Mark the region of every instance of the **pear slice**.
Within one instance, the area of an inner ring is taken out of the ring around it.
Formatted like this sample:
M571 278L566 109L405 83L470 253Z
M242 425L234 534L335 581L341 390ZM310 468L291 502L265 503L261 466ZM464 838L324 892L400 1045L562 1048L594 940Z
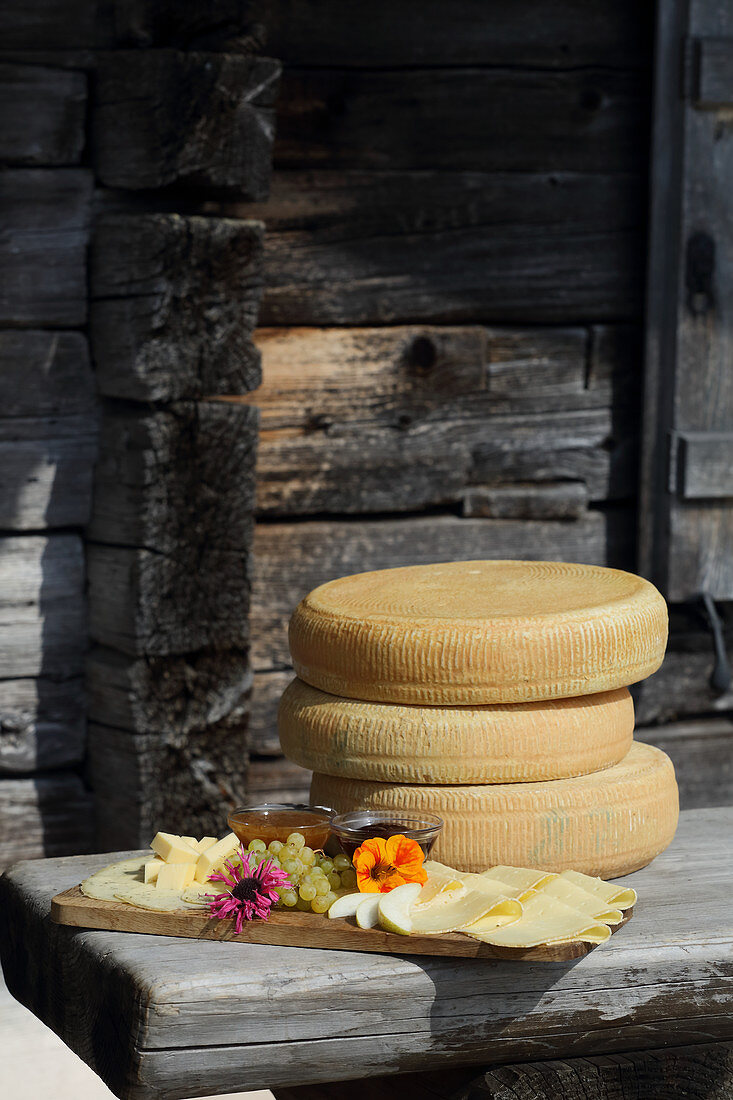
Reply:
M386 893L378 895L380 899L378 909L380 926L386 930L401 935L409 935L412 929L412 923L410 911L422 888L420 883L406 883Z
M380 921L379 914L379 909L382 896L381 892L371 894L362 895L363 899L356 911L356 920L357 924L360 928L369 929L377 927Z
M353 892L337 898L332 904L328 910L328 917L332 919L337 918L343 918L355 915L359 906L364 900L366 896L363 892Z

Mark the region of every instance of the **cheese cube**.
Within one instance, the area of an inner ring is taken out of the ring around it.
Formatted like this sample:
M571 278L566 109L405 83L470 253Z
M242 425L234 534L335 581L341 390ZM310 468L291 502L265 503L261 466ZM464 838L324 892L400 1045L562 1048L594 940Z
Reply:
M158 873L156 884L157 888L163 889L182 890L193 882L195 868L193 864L173 863L169 864L163 864Z
M198 841L198 848L201 853L205 852L211 847L218 842L217 837L206 836Z
M167 863L176 864L196 863L199 852L182 838L174 834L158 832L151 843L151 849Z
M158 857L145 863L144 868L144 883L156 883L160 869L165 865L164 861Z
M196 865L195 878L197 882L204 883L223 861L233 855L240 843L234 832L226 836L208 848L206 852L202 853L199 857Z
M195 837L182 835L180 838L183 841L189 844L192 848L197 849L198 847L198 841Z

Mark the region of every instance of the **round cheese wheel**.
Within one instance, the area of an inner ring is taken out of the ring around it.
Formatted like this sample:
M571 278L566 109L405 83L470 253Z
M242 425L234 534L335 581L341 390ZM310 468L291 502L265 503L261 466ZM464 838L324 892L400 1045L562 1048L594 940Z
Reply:
M291 619L289 639L294 666L300 679L331 694L354 699L414 704L445 705L521 702L591 694L631 684L652 674L662 662L667 638L667 608L661 595L648 581L627 572L600 567L555 562L469 561L389 569L341 578L318 587L302 600Z
M429 811L442 817L445 825L430 854L433 859L461 870L478 872L495 865L530 867L557 872L568 869L606 878L624 875L646 865L672 842L678 819L678 795L673 766L666 754L652 746L636 742L621 762L609 768L582 777L533 783L463 786L422 786L372 782L314 774L310 797L314 804L329 806L339 813L359 809Z
M277 719L283 752L294 762L310 770L348 778L414 784L510 783L564 778L581 775L611 766L621 760L631 748L634 724L633 701L627 688L592 695L540 702L462 707L422 707L358 701L329 695L296 679L284 690Z

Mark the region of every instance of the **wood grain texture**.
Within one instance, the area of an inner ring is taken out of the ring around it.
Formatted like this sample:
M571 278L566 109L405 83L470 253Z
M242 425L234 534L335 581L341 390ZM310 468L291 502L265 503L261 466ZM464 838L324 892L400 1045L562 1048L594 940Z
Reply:
M376 325L402 322L528 324L610 320L640 316L644 216L641 181L637 173L573 173L567 166L553 173L540 160L532 172L482 172L472 163L469 171L396 171L339 170L275 171L268 204L230 207L235 213L267 220L268 231L265 248L266 293L260 322L265 325Z
M86 738L86 710L82 677L58 681L47 677L0 680L0 776L43 771L81 762L83 758Z
M634 71L584 65L580 70L535 70L528 68L337 69L289 68L284 73L279 101L275 161L277 168L327 168L440 169L505 172L562 171L601 172L634 171L646 151L646 91L644 79ZM389 125L385 125L384 103L389 103Z
M97 425L94 381L85 337L80 333L7 330L0 334L0 528L10 532L80 526L88 521L91 505L92 469L96 453Z
M0 528L10 531L81 527L88 521L91 509L93 465L97 450L97 419L94 413L83 417L0 419Z
M60 771L33 778L0 778L0 866L5 867L20 859L29 859L89 851L91 844L92 800L78 775L71 772Z
M629 529L622 518L594 512L575 522L461 519L450 516L427 516L366 520L318 520L289 523L263 523L256 526L253 550L255 567L251 612L253 667L257 670L288 667L287 622L300 599L311 589L338 576L396 566L444 561L489 558L514 558L575 561L624 567L629 560L624 544Z
M449 34L441 23L445 11L439 0L407 0L397 8L383 0L370 4L368 12L360 7L348 10L333 0L262 0L254 6L253 17L263 24L268 51L289 65L332 65L335 58L340 66L358 67L489 66L556 68L560 69L583 65L647 68L651 46L651 22L628 0L609 6L601 0L586 3L566 0L549 8L539 0L522 0L509 8L493 2L488 8L484 0L461 0L452 7Z
M301 791L305 798L294 800L309 802L309 795L312 772L293 763L284 757L271 757L251 759L248 777L248 789L250 796L250 802L271 801L280 802L290 800L285 798L283 792Z
M244 714L252 683L247 653L240 651L201 650L178 656L132 658L111 649L94 646L87 657L87 701L89 717L95 722L121 730L145 734L157 733L163 729L175 731L175 736L185 737L195 731L204 729L228 717L233 719Z
M243 393L260 384L259 356L251 342L262 289L262 225L256 222L217 218L185 217L174 213L104 216L96 222L91 261L92 298L91 335L100 391L108 396L139 401L166 401L225 393Z
M69 677L81 675L86 641L83 552L81 541L76 535L58 534L47 538L33 536L0 538L0 665L2 676L11 679L40 675Z
M598 1100L648 1100L651 1096L674 1100L704 1100L712 1094L723 1100L733 1098L733 1044L724 1042L690 1047L528 1063L497 1067L481 1073L477 1068L372 1077L349 1084L349 1096L354 1100L399 1100L407 1095L412 1100L558 1100L585 1100L589 1095ZM342 1100L344 1084L320 1085L276 1089L276 1100Z
M0 40L5 50L73 50L94 45L95 5L88 0L35 0L32 5L22 0L5 0L0 11Z
M465 489L480 483L501 487L558 481L575 483L593 500L629 497L635 492L638 388L630 334L617 340L605 369L589 371L592 338L600 347L593 362L604 358L602 330L564 329L511 330L471 327L399 326L387 329L263 329L256 336L264 361L264 385L247 400L262 409L257 478L257 507L262 515L406 511L465 500ZM497 518L558 518L557 511L537 517L542 502L529 500L525 511L516 492L513 504L493 503ZM570 515L580 514L577 502Z
M87 744L89 777L95 793L95 832L97 845L102 848L149 844L163 820L182 833L191 830L200 835L223 835L228 812L248 802L247 696L229 715L204 727L185 731L164 726L153 734L138 734L90 723Z
M130 654L158 657L189 652L208 646L221 650L246 647L248 637L249 555L253 527L254 463L257 435L257 410L220 402L179 403L157 413L121 410L110 404L103 423L100 461L97 468L94 511L89 530L90 633L95 641Z
M733 142L727 122L730 107L701 109L694 83L685 88L679 60L680 39L730 39L733 35L733 16L724 4L699 0L691 4L670 3L658 12L655 90L655 117L652 148L652 192L654 199L651 211L646 383L640 538L642 569L657 580L671 601L689 600L704 590L720 600L733 598L733 513L729 499L696 501L681 498L675 478L668 479L675 457L669 446L670 433L717 433L729 431L733 412L733 388L729 367L733 338L726 306L733 280L729 177L733 166Z
M637 723L645 726L670 722L692 716L727 712L733 709L733 695L730 691L722 694L711 683L715 662L712 636L697 605L672 606L668 647L662 667L652 676L634 688ZM731 627L728 623L723 636L729 654L733 646Z
M50 170L17 168L3 171L0 178L0 323L23 327L71 327L84 325L87 315L86 250L88 241L92 180L90 172L75 168Z
M182 910L166 913L142 910L120 902L109 902L88 898L76 886L55 896L51 903L51 919L56 923L74 927L245 943L391 954L506 959L524 962L558 962L581 958L595 948L589 943L543 945L531 948L501 948L458 934L401 936L379 929L360 929L354 918L330 920L327 915L284 910L271 912L268 921L250 921L238 935L229 921L212 920L207 912ZM614 929L612 935L633 917L633 910L626 910L623 922Z
M35 418L90 417L96 408L94 376L90 364L87 339L80 331L0 330L0 420L11 418Z
M142 190L179 184L227 190L252 201L267 198L274 132L274 107L280 72L280 63L268 58L168 50L124 51L101 53L97 71L93 126L96 171L105 186Z
M0 953L10 992L44 1020L124 1098L178 1098L207 1092L311 1083L394 1073L431 1069L479 1063L483 1066L730 1040L731 956L730 867L719 840L733 825L730 809L684 814L674 845L649 867L629 878L642 899L632 921L603 948L572 964L521 964L507 960L420 959L353 952L335 952L69 930L48 921L50 899L110 861L109 856L21 864L0 881Z
M250 749L253 755L278 758L282 755L277 726L277 711L282 693L295 674L291 667L284 669L277 669L255 672L253 680L252 707L250 718Z
M4 121L0 137L0 160L7 165L54 166L78 164L84 147L87 88L85 74L46 67L0 63L0 108Z
M645 730L639 736L665 751L674 763L680 794L680 806L684 809L695 809L703 807L728 806L733 805L733 720L721 716L674 723Z
M176 556L182 569L206 573L205 553L225 551L246 551L252 537L258 409L219 401L199 402L178 402L156 411L122 407L114 401L105 403L101 431L99 460L96 467L94 514L88 529L89 540L117 546L143 547L164 554Z

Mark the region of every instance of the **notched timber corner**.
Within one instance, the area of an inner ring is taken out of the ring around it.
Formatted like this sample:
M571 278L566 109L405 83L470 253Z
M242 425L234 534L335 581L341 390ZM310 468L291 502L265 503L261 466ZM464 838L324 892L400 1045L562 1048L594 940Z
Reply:
M246 393L260 383L260 355L252 340L263 286L262 222L227 217L206 208L217 197L261 202L268 195L279 62L257 55L257 36L222 36L221 12L179 4L173 21L156 4L77 1L62 20L50 0L27 11L12 3L1 13L0 106L9 123L0 136L2 227L0 246L0 453L6 455L0 498L0 561L3 667L0 683L0 860L146 842L156 821L218 832L227 808L245 798L248 766L247 735L251 681L248 624L258 410L220 399Z

